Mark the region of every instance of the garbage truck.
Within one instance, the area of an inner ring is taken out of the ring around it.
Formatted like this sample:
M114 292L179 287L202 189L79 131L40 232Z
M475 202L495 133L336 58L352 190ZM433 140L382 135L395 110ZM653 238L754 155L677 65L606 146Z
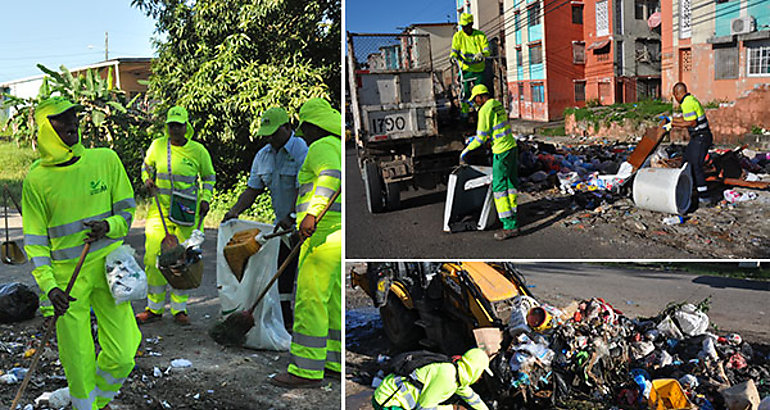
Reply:
M413 188L431 189L446 182L447 176L458 163L459 154L464 147L463 132L455 123L457 104L453 100L451 90L444 86L433 66L429 34L362 34L347 32L349 95L358 164L365 187L367 207L371 214L396 209L400 206L400 192Z
M475 345L474 329L493 327L503 329L509 320L512 300L520 295L531 296L524 278L512 263L480 262L369 262L365 272L350 271L352 287L360 287L379 309L386 336L395 347L402 351L419 348L443 352L447 354L459 354Z

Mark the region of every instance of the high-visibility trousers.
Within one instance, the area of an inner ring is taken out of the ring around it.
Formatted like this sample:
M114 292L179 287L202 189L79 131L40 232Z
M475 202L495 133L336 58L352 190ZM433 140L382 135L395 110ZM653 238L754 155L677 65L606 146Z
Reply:
M134 358L141 341L141 334L136 323L131 305L128 301L117 306L107 284L104 265L106 257L102 257L84 264L71 292L71 296L75 298L64 315L58 318L56 326L60 360L65 371L72 402L73 409L80 410L100 409L108 404L115 396L135 365ZM65 289L73 269L60 269L54 273L59 288ZM91 323L91 308L96 315L98 326L98 340L101 350L96 358Z
M186 303L189 297L188 290L180 290L171 288L165 278L156 266L156 261L161 249L161 243L166 234L160 218L151 218L146 221L145 228L145 252L144 261L148 282L148 296L147 309L156 314L162 314L165 307L167 287L170 288L170 308L172 315L187 311ZM167 226L170 234L176 236L180 244L190 237L193 227L183 227L175 224L166 219Z
M517 227L518 166L518 149L515 147L507 151L497 154L493 154L493 175L492 188L495 206L500 220L503 224L503 228L511 230Z
M317 231L301 247L295 302L295 314L291 347L291 362L287 371L294 375L310 379L323 379L325 369L341 372L341 253L342 233L338 226L335 230Z
M460 96L461 104L461 113L466 114L470 112L470 107L471 103L470 99L472 88L477 85L485 84L484 77L484 71L476 72L462 70L462 75L459 79L462 83L462 95Z

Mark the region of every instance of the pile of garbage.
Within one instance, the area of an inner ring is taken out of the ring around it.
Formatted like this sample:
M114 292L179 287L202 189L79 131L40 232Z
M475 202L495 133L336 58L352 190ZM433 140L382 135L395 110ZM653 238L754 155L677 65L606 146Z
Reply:
M538 302L528 296L520 296L515 299L510 321L507 327L499 353L492 360L491 366L494 376L489 385L496 408L536 408L540 407L595 408L635 408L757 409L763 397L762 406L770 406L770 357L767 346L751 345L735 333L723 335L714 333L708 318L709 299L696 305L688 303L671 304L655 317L630 319L600 297L574 303L561 309Z

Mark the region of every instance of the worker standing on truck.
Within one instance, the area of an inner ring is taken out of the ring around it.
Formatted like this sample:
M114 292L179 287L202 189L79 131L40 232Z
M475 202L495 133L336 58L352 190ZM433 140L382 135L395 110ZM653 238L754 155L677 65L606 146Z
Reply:
M315 220L329 203L335 192L341 188L341 136L342 122L340 113L323 99L315 98L307 101L299 111L300 123L297 131L309 145L307 155L298 175L299 190L296 207L299 234L304 239L299 258L299 271L297 281L294 324L290 351L291 359L287 372L278 375L271 380L275 385L292 388L320 386L325 371L335 373L338 378L341 368L341 244L342 240L341 223L341 195L337 198L320 221Z
M42 292L47 294L55 312L59 357L65 371L73 408L77 410L103 409L115 396L135 365L134 358L141 341L141 335L134 319L131 304L127 302L116 304L106 280L105 258L114 250L121 246L131 224L136 206L133 190L123 165L115 152L107 148L86 149L82 144L76 111L82 108L63 97L52 97L38 104L34 115L38 130L37 140L42 157L32 165L23 185L23 226L25 249L35 267L32 273ZM91 246L69 295L65 291L84 248L84 242L90 242ZM101 349L97 357L92 335L91 310L95 313L98 326L98 342Z
M459 20L459 23L462 29L454 34L451 47L450 58L458 62L460 69L460 80L462 89L461 102L461 112L466 115L470 112L470 103L473 99L468 97L471 91L474 86L486 83L484 76L485 66L485 62L484 58L490 55L489 45L488 40L484 32L473 28L473 15L469 13L462 13Z
M169 233L176 236L180 243L189 238L198 221L208 213L215 182L215 174L210 156L204 145L192 140L194 131L189 121L189 114L182 106L174 106L168 110L166 124L166 135L153 140L146 154L141 175L146 187L158 196ZM165 229L157 206L149 206L145 227L145 255L144 259L148 280L148 302L146 310L136 315L136 320L141 324L152 322L160 319L165 308L167 281L156 266L156 261L161 249L161 242L165 236ZM186 304L189 296L188 291L171 288L170 307L176 323L182 325L190 325ZM202 181L202 190L198 183Z
M688 93L686 85L679 81L673 88L673 96L680 105L682 112L682 118L674 118L663 127L669 130L673 127L687 128L690 139L685 151L685 159L690 165L697 190L698 197L701 204L708 204L712 201L709 195L705 177L704 166L707 153L713 142L713 138L705 112L701 104L692 94Z
M520 233L517 224L518 166L518 153L516 140L511 131L506 110L500 102L492 98L486 86L478 85L472 89L471 98L475 104L480 107L478 114L477 132L465 149L461 152L460 162L464 164L466 155L471 151L480 147L491 138L493 158L493 177L492 188L496 210L499 218L503 224L503 230L494 234L496 240L505 240L516 236Z
M483 350L473 347L453 363L446 362L432 363L418 368L409 375L403 375L389 374L375 391L372 398L372 404L375 410L404 410L421 409L452 410L454 405L441 405L455 394L462 398L473 410L488 410L487 406L470 386L479 380L485 371L489 372L489 358Z
M236 204L226 213L222 222L235 218L254 203L255 199L268 188L275 217L276 229L291 229L295 223L295 203L297 196L297 175L308 151L308 146L303 139L295 135L291 127L288 114L282 107L269 108L262 116L258 136L268 138L268 142L254 157L246 190L240 196ZM278 286L280 294L284 323L290 329L292 322L292 301L297 268L296 257L279 279ZM291 252L291 246L282 240L278 258L279 267Z

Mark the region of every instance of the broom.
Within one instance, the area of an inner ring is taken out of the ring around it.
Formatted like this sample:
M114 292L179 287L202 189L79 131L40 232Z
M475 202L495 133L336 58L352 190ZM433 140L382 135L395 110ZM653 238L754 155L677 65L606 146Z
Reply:
M291 252L281 265L269 282L259 295L251 308L245 311L237 312L231 314L223 321L218 323L210 329L209 334L217 343L227 346L242 346L246 339L246 335L254 325L254 319L253 314L256 308L269 290L298 254L305 239L301 239L292 249ZM320 221L334 203L340 194L340 190L336 190L329 202L316 219L316 224Z
M42 355L45 346L50 338L52 337L58 315L56 315L53 320L50 321L39 347L35 353L33 360L25 377L9 409L16 409L23 393L28 385ZM73 273L69 281L65 291L66 296L69 296L91 246L91 242L87 242L82 251Z

